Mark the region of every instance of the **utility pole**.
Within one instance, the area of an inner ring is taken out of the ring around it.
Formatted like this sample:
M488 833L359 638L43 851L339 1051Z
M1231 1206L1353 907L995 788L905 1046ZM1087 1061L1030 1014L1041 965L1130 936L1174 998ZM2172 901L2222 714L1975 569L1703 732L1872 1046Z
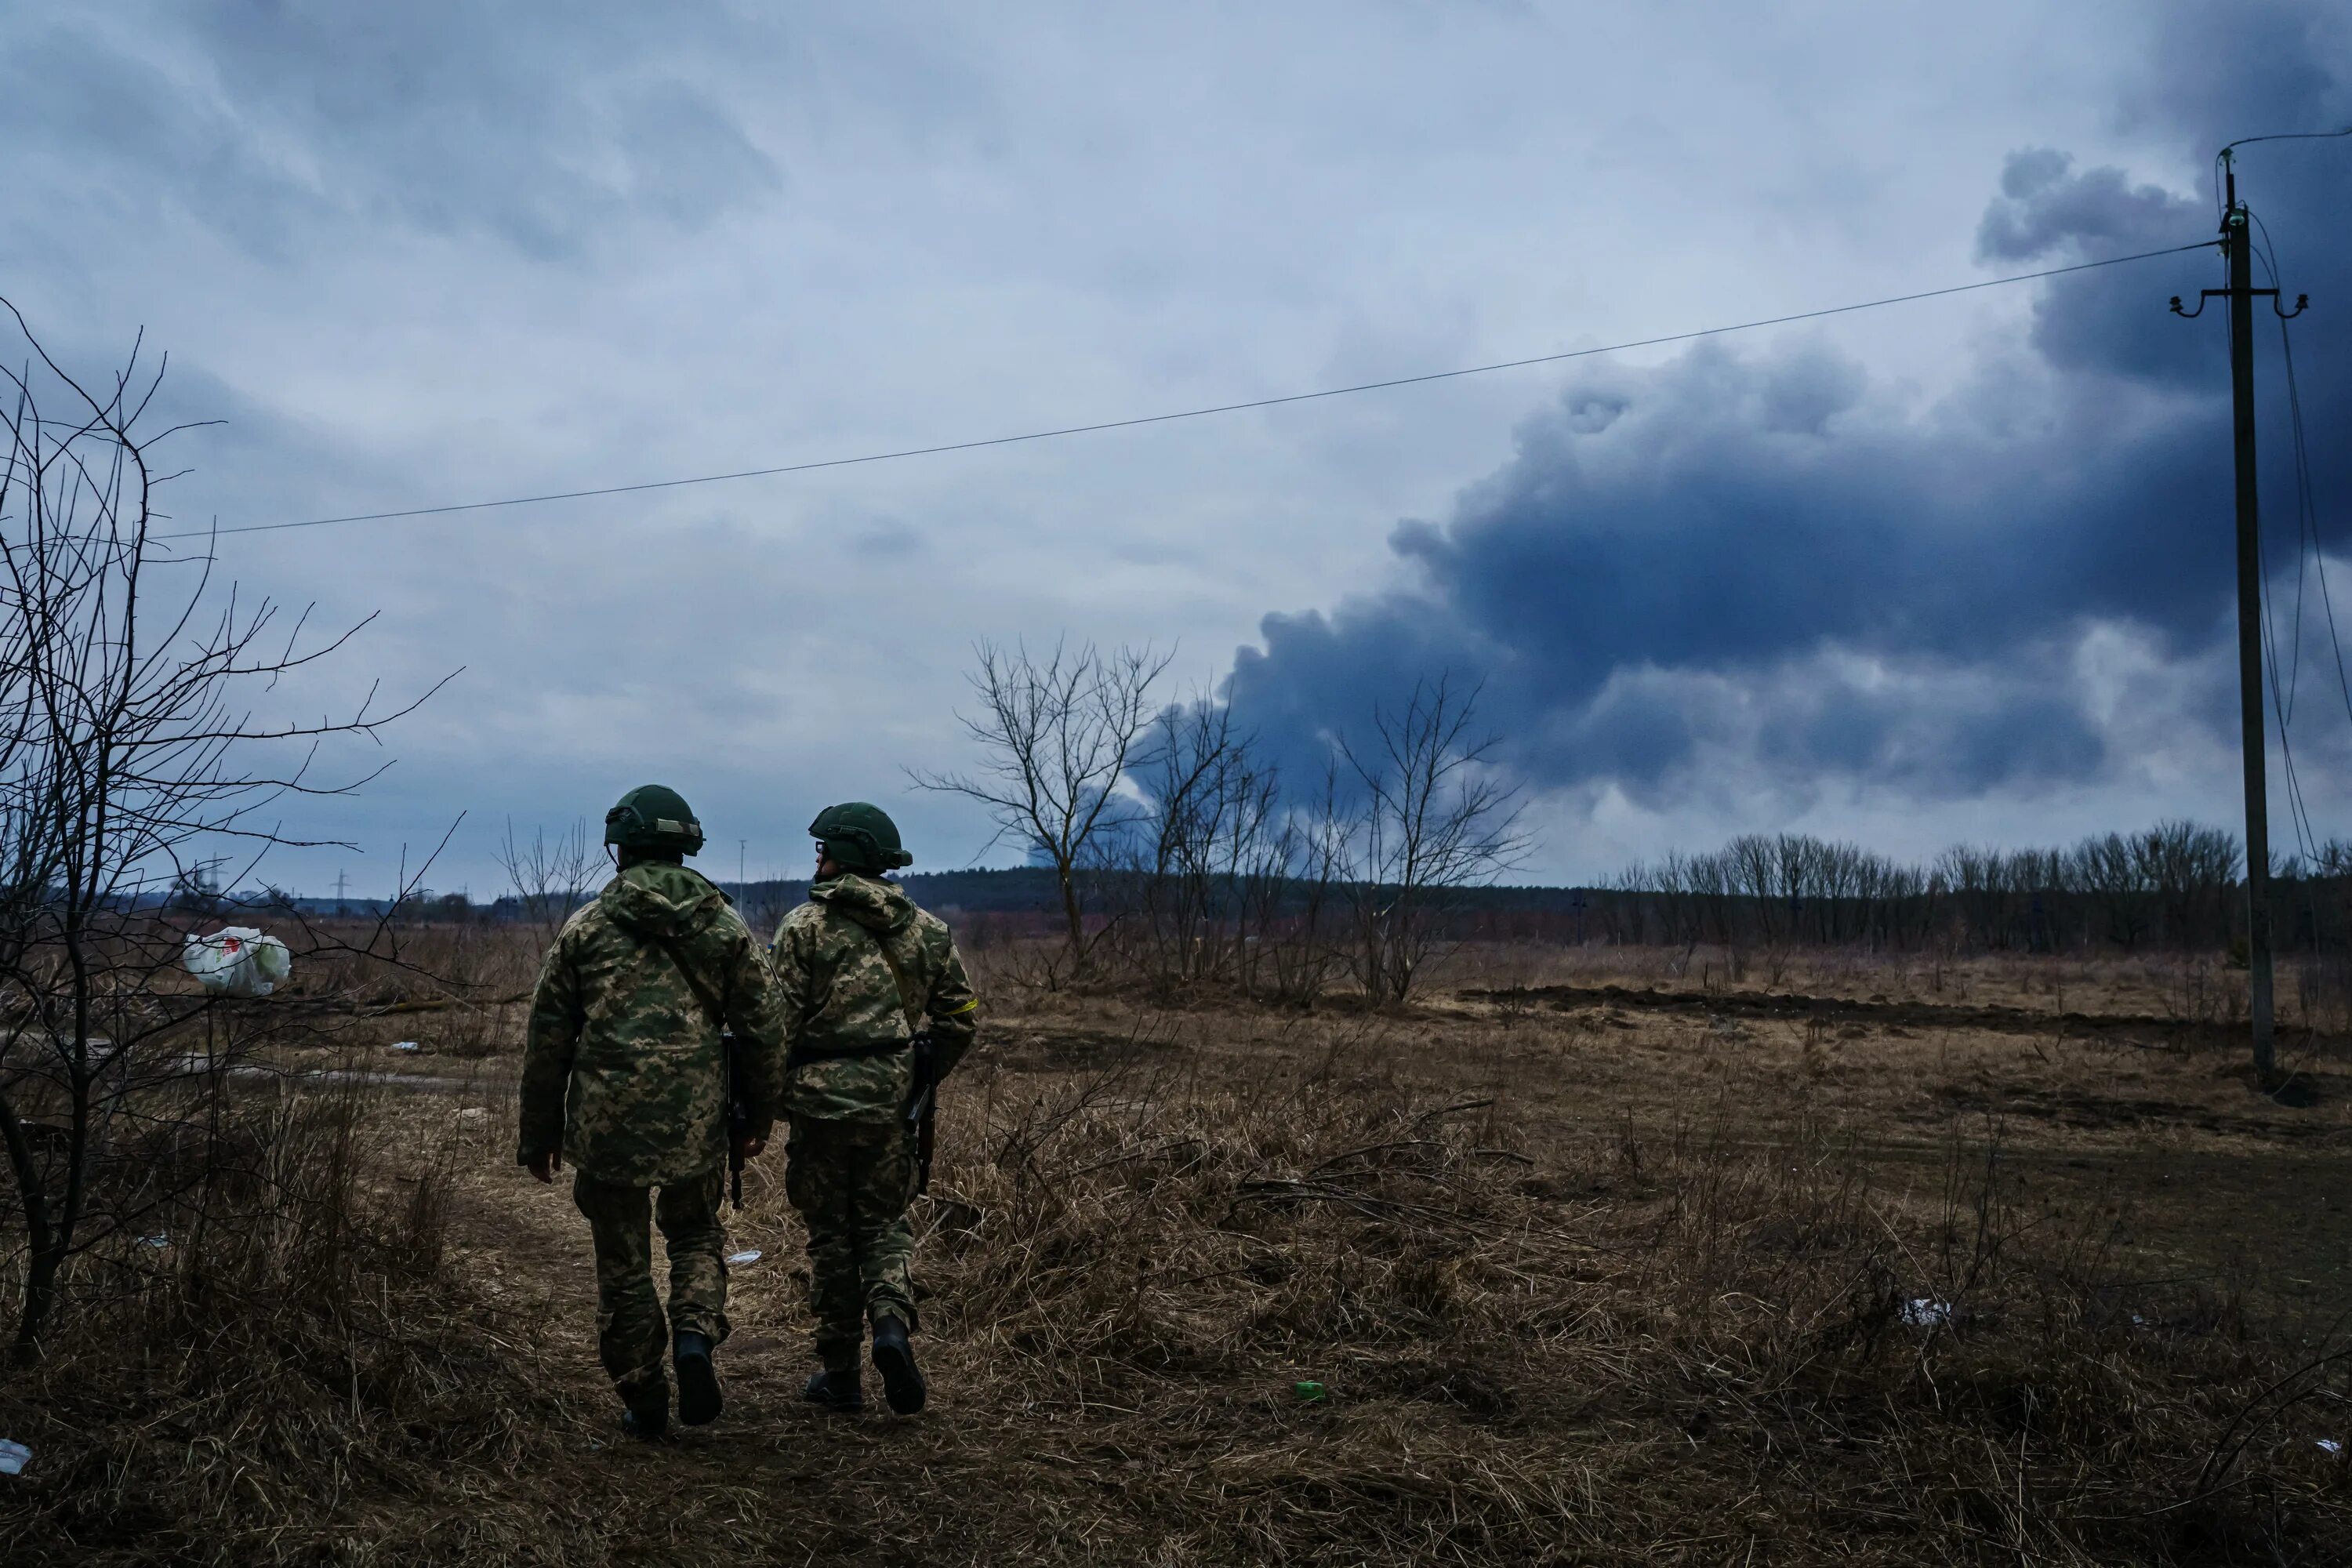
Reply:
M345 898L348 880L347 873L340 868L335 885L337 899L337 914L340 918L346 913Z
M2228 287L2202 290L2197 311L2183 311L2179 296L2170 301L2173 311L2189 319L2201 313L2207 298L2228 299L2234 436L2237 601L2248 910L2248 963L2253 1067L2265 1087L2274 1076L2273 942L2269 889L2265 723L2263 716L2262 563L2258 508L2252 360L2252 305L2256 296L2271 297L2275 312L2278 289L2252 286L2251 216L2236 193L2233 153L2226 149L2220 155L2228 180L2221 242L2228 265ZM2299 314L2308 301L2302 296L2294 313Z

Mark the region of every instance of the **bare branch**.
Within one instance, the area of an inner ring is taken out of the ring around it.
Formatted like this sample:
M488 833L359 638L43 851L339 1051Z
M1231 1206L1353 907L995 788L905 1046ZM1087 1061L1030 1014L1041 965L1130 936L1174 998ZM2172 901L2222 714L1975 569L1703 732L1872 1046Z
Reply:
M976 668L969 679L981 702L977 715L957 714L984 758L978 773L909 773L917 788L964 796L984 807L996 829L989 847L1011 841L1055 868L1071 961L1082 968L1088 950L1079 871L1098 839L1121 828L1131 817L1118 793L1152 718L1152 690L1175 655L1124 647L1106 652L1089 643L1074 649L1063 639L1042 660L1018 642L1010 649L986 640L975 646Z
M22 1212L33 1218L22 1279L16 1353L37 1355L69 1258L121 1217L98 1215L91 1185L117 1129L143 1118L142 1094L170 1077L192 1026L210 1045L234 1047L273 1026L265 1013L227 1022L178 974L185 913L172 907L182 889L205 889L225 851L239 854L248 875L275 849L333 841L293 834L275 811L285 800L348 795L388 763L338 775L322 760L331 742L371 741L450 679L388 712L376 712L373 689L347 718L279 719L256 714L244 697L268 697L286 677L345 648L364 622L305 647L308 609L279 639L277 607L215 590L209 556L185 592L158 595L149 566L178 564L149 544L159 477L149 458L158 439L136 428L160 387L164 362L142 367L138 343L106 387L85 387L43 349L12 303L0 303L23 335L30 361L1 374L16 394L0 412L0 1129ZM44 417L41 398L63 393L74 418Z

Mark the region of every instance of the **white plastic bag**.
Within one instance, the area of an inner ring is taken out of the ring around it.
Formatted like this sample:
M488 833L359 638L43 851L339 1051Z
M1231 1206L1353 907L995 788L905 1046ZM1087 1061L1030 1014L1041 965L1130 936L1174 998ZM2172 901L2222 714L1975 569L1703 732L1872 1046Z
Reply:
M206 935L189 933L184 946L184 964L209 994L246 997L267 996L290 974L290 956L283 942L252 928L232 927Z

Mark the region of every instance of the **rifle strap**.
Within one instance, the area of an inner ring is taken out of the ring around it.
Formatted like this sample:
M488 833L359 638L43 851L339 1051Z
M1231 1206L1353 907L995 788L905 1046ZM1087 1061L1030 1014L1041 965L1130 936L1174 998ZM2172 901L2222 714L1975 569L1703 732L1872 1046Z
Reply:
M682 950L668 933L643 930L641 933L661 949L668 957L710 1016L715 1026L724 1034L729 1026L724 1002L713 995L701 978L688 962Z
M909 1038L921 1032L919 1009L912 1001L905 973L884 934L854 921L873 940L890 974L909 1029Z
M919 1009L911 1003L905 972L883 934L851 919L873 942L889 973L910 1033L908 1040L866 1042L841 1048L813 1048L797 1044L786 1058L789 1071L814 1061L848 1058L893 1055L912 1048L914 1037L921 1034Z

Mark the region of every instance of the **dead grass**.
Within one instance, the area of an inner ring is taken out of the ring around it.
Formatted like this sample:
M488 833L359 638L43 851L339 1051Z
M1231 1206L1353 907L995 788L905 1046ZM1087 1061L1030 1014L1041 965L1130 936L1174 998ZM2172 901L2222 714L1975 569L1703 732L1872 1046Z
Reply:
M0 1553L8 1563L309 1561L426 1552L457 1560L456 1545L508 1550L536 1535L510 1518L494 1541L465 1521L467 1500L533 1446L559 1406L535 1382L529 1328L488 1310L455 1264L452 1148L396 1137L373 1092L347 1084L318 1092L281 1086L248 1088L209 1157L210 1180L153 1218L151 1237L120 1236L76 1261L68 1325L38 1367L13 1372L0 1392L0 1428L35 1450L26 1473L0 1492Z
M2335 1563L2352 1560L2352 1472L2317 1439L2352 1440L2343 1313L2347 1113L2337 1042L2302 1041L2308 1098L2290 1105L2252 1093L2218 1037L2133 1002L2116 1029L2059 1022L2149 992L2143 973L1974 970L1970 1002L2036 1009L2047 1024L1938 1023L1746 1003L1682 1008L1538 991L1633 983L1664 955L1621 954L1612 982L1580 952L1513 986L1476 974L1408 1017L1278 1015L1203 1000L1176 1011L1064 994L996 1007L982 1058L954 1083L920 1257L933 1410L917 1422L828 1420L801 1408L797 1237L772 1161L755 1165L735 1241L765 1256L737 1273L727 1422L648 1448L611 1445L592 1352L586 1241L566 1199L512 1171L504 1039L457 1092L257 1097L254 1186L230 1231L89 1319L75 1355L0 1391L0 1432L35 1446L34 1468L0 1489L0 1557L15 1562L1707 1563ZM1923 1001L1916 977L1807 975L1812 994Z
M1783 1560L2263 1561L2348 1540L2341 1464L2275 1426L2280 1398L2341 1390L2334 1367L2244 1331L2236 1305L2204 1284L2135 1284L2105 1270L2097 1227L2041 1229L2017 1205L1996 1132L1955 1138L1925 1179L1886 1185L1861 1149L1818 1126L1759 1150L1728 1115L1685 1121L1663 1134L1549 1131L1502 1102L1426 1093L1384 1068L1396 1042L1365 1040L1327 1070L1245 1079L1138 1067L995 1117L987 1163L961 1166L930 1241L937 1332L952 1345L958 1398L991 1426L1010 1483L1045 1462L1097 1494L1057 1524L1016 1508L990 1550L1042 1559L1077 1521L1122 1533L1118 1552L1174 1561L1717 1562L1753 1550ZM2231 1431L2242 1406L2280 1378L2286 1386Z

